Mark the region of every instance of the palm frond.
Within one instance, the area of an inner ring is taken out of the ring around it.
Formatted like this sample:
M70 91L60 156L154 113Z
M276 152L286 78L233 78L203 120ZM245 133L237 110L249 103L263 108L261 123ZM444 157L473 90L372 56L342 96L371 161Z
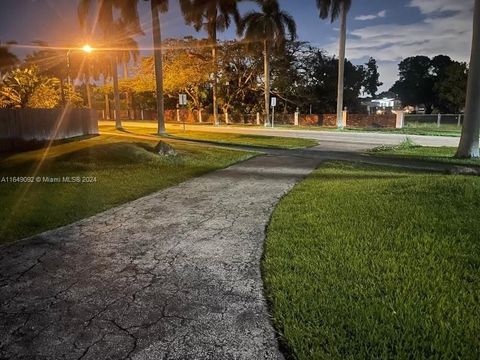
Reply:
M325 19L330 17L331 22L334 22L341 14L343 7L347 13L351 7L352 0L316 0L317 6L319 10L319 14L320 18Z

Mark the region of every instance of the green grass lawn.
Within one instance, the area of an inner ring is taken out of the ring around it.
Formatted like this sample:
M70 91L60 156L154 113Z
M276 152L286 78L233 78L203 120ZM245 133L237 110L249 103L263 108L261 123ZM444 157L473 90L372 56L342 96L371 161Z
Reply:
M283 125L279 125L278 128L283 129L294 130L292 129L305 130L330 131L351 132L374 132L392 134L411 135L440 136L459 137L461 134L461 128L455 127L457 126L443 125L439 128L435 126L408 126L401 129L385 128L346 128L342 130L334 128L330 128L319 126L301 126Z
M291 359L480 359L480 222L477 217L480 206L480 178L412 173L377 167L357 166L345 163L331 163L319 169L284 198L274 212L268 232L263 265L266 293L272 307L275 324Z
M313 139L292 138L284 137L264 136L260 135L227 133L192 131L188 131L184 132L180 130L169 131L169 134L177 138L186 139L206 141L222 144L229 144L244 145L256 147L276 148L285 149L293 149L309 147L318 145L318 141Z
M378 156L399 157L397 158L431 161L447 163L454 165L469 165L480 166L480 159L458 159L454 158L457 148L449 147L428 147L416 145L412 141L408 139L398 146L384 146L372 149L369 153Z
M401 129L388 129L376 128L354 129L347 129L347 131L361 131L374 132L389 133L398 134L413 135L436 136L440 136L459 137L461 134L461 128L457 128L456 126L448 126L446 125L439 128L435 126L408 126Z
M44 162L40 164L44 150L25 152L3 158L0 162L0 180L15 177L37 176L42 177L79 177L92 183L37 183L25 184L0 181L0 242L6 242L18 239L67 224L183 181L251 157L251 153L200 146L173 143L179 154L175 157L161 157L152 151L156 141L151 141L116 137L104 135L88 139L53 146L47 155ZM34 170L39 167L37 174Z
M192 130L188 130L188 124L184 132L181 126L177 126L167 125L167 134L173 138L180 139L202 141L220 144L225 144L242 145L256 147L275 148L288 149L303 148L318 145L318 141L313 139L308 139L281 137L267 136L248 134L241 134L204 131ZM129 132L136 134L151 135L155 135L155 129L151 127L146 127L126 125L124 129ZM108 125L101 125L100 131L108 132L115 131L114 126Z

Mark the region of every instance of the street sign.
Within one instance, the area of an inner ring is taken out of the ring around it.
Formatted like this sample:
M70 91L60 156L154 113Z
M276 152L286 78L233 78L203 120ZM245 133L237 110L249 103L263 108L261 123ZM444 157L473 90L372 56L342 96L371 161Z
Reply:
M277 105L277 97L271 97L271 103L272 113L271 124L272 128L274 127L275 115L275 108Z
M276 107L277 103L277 98L275 97L271 97L271 107Z
M186 106L187 104L187 95L185 94L179 94L179 105L182 106Z

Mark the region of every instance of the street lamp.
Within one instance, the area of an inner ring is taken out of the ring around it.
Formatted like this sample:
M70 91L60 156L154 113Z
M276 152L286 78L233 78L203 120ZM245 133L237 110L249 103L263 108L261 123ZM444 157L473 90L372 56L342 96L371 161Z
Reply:
M82 48L82 50L86 53L90 53L94 50L93 49L89 44L85 44Z

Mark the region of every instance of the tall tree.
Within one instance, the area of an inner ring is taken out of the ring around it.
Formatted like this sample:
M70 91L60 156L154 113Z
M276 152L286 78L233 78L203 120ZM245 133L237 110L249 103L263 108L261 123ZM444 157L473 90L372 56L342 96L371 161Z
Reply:
M466 99L466 93L468 78L468 69L466 63L452 62L445 70L445 71L441 78L436 81L434 88L439 108L449 113L459 113L465 105Z
M338 83L337 88L338 88L337 101L337 125L339 128L343 127L343 106L344 84L345 63L346 41L347 17L348 12L351 6L351 0L316 0L317 6L320 12L320 17L323 19L330 17L332 23L333 22L340 17L340 28L339 51Z
M201 112L203 107L203 103L207 96L210 77L212 70L212 64L207 40L199 40L188 37L181 40L169 40L166 44L166 49L164 59L164 72L165 92L171 96L176 98L179 93L186 93L191 101L189 108L197 111L198 117L198 122L202 121Z
M479 150L480 116L480 28L480 0L475 0L475 4L473 22L473 34L471 56L468 81L467 97L465 111L465 116L460 143L457 152L456 156L462 158L478 158L480 155Z
M112 76L111 57L110 55L104 52L97 52L90 60L88 64L90 72L90 76L97 80L102 79L103 85L103 90L105 90L107 83ZM110 96L108 91L102 91L101 94L104 98L104 103L105 115L106 119L110 119Z
M399 65L399 71L400 79L392 86L391 91L399 95L400 99L404 105L410 105L414 106L419 105L424 105L427 113L431 113L435 98L434 89L435 78L432 72L432 66L431 59L425 56L415 56L404 59Z
M300 83L301 85L299 103L307 106L312 105L313 110L317 113L334 113L336 108L336 98L335 91L337 83L337 71L339 64L338 58L330 56L321 49L310 47L302 53L303 54L300 59L302 66L301 72L303 79ZM354 109L359 107L359 102L358 98L362 87L365 81L365 72L363 66L355 66L348 59L345 63L345 104L350 108Z
M157 115L158 123L158 134L165 134L164 104L163 83L163 65L162 42L160 19L159 13L164 13L168 11L168 0L150 0L151 5L152 27L153 40L156 82Z
M307 48L307 43L298 41L287 41L284 51L273 53L271 64L272 70L271 80L272 88L275 93L281 100L284 114L289 112L293 113L300 104L298 91L301 87L303 77L301 71L303 68L302 58Z
M232 19L238 25L240 21L240 17L237 4L241 0L181 0L181 6L186 22L193 25L197 31L204 30L207 32L212 48L213 74L213 82L212 86L213 92L213 113L215 125L219 125L217 97L218 77L217 42L217 35L218 31L223 31L230 27Z
M279 5L278 0L254 0L261 7L261 12L252 11L246 14L240 24L239 29L239 34L245 36L245 40L250 41L262 41L264 48L264 72L265 94L265 124L268 124L270 120L270 74L270 63L271 51L274 49L283 49L288 37L293 40L297 37L295 21L291 15L286 12L281 10Z
M140 52L139 50L137 41L128 33L123 33L128 27L121 21L117 24L118 26L117 31L119 35L117 40L120 50L118 56L119 60L122 65L123 69L123 78L128 79L129 75L128 71L128 67L130 63L136 64L140 56ZM129 91L125 92L127 109L130 119L131 101L131 95Z
M141 33L140 21L137 6L137 1L127 0L80 0L77 10L81 27L84 28L87 22L87 19L93 9L96 10L95 16L102 31L106 42L111 47L116 47L118 39L114 38L118 35L118 31L111 31L118 28L118 23L120 19L127 28L123 33L136 34ZM118 56L117 51L113 51L111 55L111 63L114 91L115 116L116 128L121 129L122 127L120 116L120 102L118 76ZM119 18L114 16L118 10ZM97 2L97 7L93 7L94 2Z
M262 59L257 55L259 51L252 52L248 50L242 42L235 41L225 41L219 48L219 65L222 70L220 74L219 83L219 104L223 111L225 118L225 123L229 121L230 112L239 119L246 113L253 113L261 110L262 104L258 100L262 93L258 86L258 79L262 76L263 68Z
M364 83L363 81L364 92L374 98L378 90L378 87L384 85L379 80L380 75L378 71L378 66L376 61L372 56L365 65L364 70Z

